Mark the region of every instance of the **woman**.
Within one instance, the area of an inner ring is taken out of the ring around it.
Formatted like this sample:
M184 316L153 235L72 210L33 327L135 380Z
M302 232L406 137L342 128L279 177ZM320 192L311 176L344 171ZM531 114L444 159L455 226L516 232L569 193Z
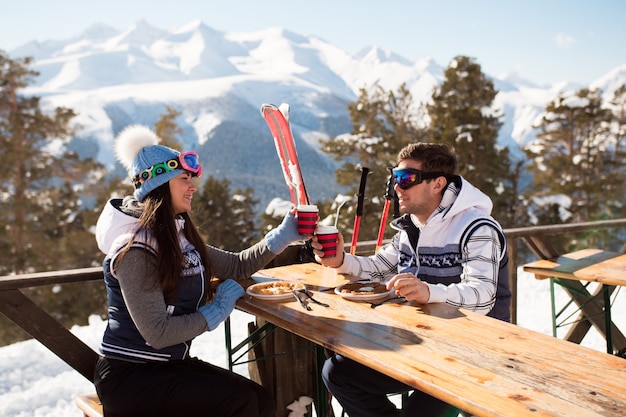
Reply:
M115 155L128 171L135 187L134 197L109 200L98 221L96 235L99 247L106 255L103 266L108 299L108 323L100 348L102 355L98 361L95 373L95 386L107 417L166 416L212 416L269 417L275 415L275 405L272 397L263 387L244 377L189 356L191 341L203 332L215 330L234 308L236 300L244 294L244 290L235 280L247 278L270 261L290 244L308 238L298 234L293 209L285 218L281 225L268 233L262 241L239 253L227 252L205 244L189 216L193 194L197 189L192 178L201 176L202 168L195 153L177 151L158 144L159 138L148 128L135 124L121 132L115 143ZM222 281L213 294L209 283L212 276Z

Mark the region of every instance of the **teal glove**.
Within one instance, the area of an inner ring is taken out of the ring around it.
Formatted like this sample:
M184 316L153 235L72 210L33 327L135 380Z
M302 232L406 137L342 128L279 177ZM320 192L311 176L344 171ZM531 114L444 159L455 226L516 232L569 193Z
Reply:
M218 286L216 292L213 302L199 308L199 310L203 315L208 325L210 331L215 330L221 322L225 320L230 314L234 308L237 299L244 295L244 291L242 286L232 279L228 279Z
M280 254L292 243L300 241L305 241L307 237L298 233L297 220L295 214L289 211L280 225L276 228L268 232L265 236L266 243L271 252L275 254Z

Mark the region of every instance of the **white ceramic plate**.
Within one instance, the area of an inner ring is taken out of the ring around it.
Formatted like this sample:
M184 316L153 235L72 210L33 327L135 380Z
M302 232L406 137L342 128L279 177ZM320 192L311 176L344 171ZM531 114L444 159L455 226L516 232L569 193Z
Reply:
M251 285L247 288L246 293L255 298L263 300L282 300L291 298L295 298L291 290L298 288L303 288L305 284L286 281L279 281L275 280L270 282L263 282Z
M266 275L260 273L256 273L251 276L251 279L255 281L257 283L262 283L266 282L277 281L277 278Z
M385 298L392 294L394 290L386 290L381 293L377 293L365 292L361 294L353 292L342 292L342 290L345 286L358 284L362 288L367 287L372 285L372 282L362 282L356 283L348 283L335 288L334 292L344 298L349 300L356 301L368 301L380 299ZM376 283L379 285L385 285L382 283Z

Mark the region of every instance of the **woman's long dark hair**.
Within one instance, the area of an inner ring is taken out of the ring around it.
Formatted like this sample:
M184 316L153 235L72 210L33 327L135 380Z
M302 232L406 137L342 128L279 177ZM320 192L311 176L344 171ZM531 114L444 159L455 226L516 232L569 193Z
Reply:
M149 193L144 201L144 208L140 217L138 230L136 234L145 233L155 239L157 244L157 268L159 272L159 282L164 295L171 298L175 297L182 270L183 256L178 237L178 232L175 220L176 215L172 205L169 183L165 183ZM205 276L207 292L207 296L211 298L211 288L209 284L212 276L213 269L205 247L205 244L196 227L188 213L178 214L185 221L184 234L187 239L197 250L205 268ZM124 249L124 253L129 249L130 244Z

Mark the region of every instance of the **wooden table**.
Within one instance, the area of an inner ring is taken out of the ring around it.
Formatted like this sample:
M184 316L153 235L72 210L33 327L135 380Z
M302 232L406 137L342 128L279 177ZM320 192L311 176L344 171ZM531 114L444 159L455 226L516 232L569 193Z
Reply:
M476 416L623 416L626 409L626 360L465 310L460 310L441 303L421 306L413 303L383 305L373 309L366 303L348 301L328 290L329 270L313 263L267 269L263 271L266 275L297 281L302 280L327 307L311 304L312 310L307 312L295 301L262 301L245 297L238 301L237 307L311 341L362 363L422 391L426 392ZM323 285L315 286L315 276L324 277Z
M541 260L527 264L523 266L524 271L532 273L539 279L551 278L551 292L553 331L555 337L557 328L569 324L573 324L564 338L579 344L590 328L594 326L599 333L604 336L607 343L607 353L614 353L626 347L626 338L616 325L611 320L611 296L617 287L626 286L626 255L618 253L592 249L585 249L563 255L553 260ZM569 296L569 301L558 312L555 303L554 284L561 286ZM571 315L566 315L565 311L572 303L578 307L574 314L578 313L578 317L570 321ZM592 281L601 284L591 292L587 289ZM564 320L559 322L561 316L565 316Z

